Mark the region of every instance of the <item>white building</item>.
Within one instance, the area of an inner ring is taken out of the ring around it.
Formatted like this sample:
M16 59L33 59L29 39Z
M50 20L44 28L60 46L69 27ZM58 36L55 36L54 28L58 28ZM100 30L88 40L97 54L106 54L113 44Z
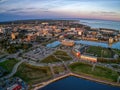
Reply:
M97 57L86 55L81 55L81 59L84 60L90 61L93 62L97 62Z

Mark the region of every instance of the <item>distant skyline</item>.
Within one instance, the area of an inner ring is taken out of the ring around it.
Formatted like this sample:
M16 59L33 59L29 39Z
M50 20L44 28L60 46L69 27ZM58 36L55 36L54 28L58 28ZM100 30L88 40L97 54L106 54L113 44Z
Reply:
M120 21L120 0L0 0L0 22L3 21L21 20L30 19L40 19L44 18L48 19L61 18L81 18L98 19L111 20L115 20Z

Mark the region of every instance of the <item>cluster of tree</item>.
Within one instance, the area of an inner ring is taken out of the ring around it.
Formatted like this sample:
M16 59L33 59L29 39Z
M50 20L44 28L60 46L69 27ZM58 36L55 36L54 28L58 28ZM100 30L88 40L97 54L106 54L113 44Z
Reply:
M20 49L25 50L30 49L28 48L32 47L32 44L25 44L21 43L23 44L17 44L19 45L13 44L12 44L7 48L7 52L10 53L15 53L19 51Z
M97 58L98 62L105 63L120 63L120 58L111 60L102 58L98 58L98 60Z
M8 48L6 47L10 45L10 44L7 39L2 39L4 40L0 40L0 47L3 48Z
M28 48L32 47L32 44L21 43L21 44L16 43L12 44L6 39L4 39L0 41L0 47L9 53L15 53L21 49L23 50L27 50Z

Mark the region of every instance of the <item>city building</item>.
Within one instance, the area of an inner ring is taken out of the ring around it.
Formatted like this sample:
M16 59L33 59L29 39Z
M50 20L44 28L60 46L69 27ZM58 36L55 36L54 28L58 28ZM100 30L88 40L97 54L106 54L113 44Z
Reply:
M11 36L12 40L16 39L16 37L14 33L11 33Z
M80 35L80 37L83 33L82 29L81 31L80 29L78 32L78 35Z
M67 46L72 46L76 43L72 40L65 39L61 41L61 44Z
M111 36L109 39L109 42L110 44L114 42L114 40Z
M92 56L88 55L82 55L79 57L83 60L84 60L92 62L97 62L97 57Z
M97 57L96 57L89 55L84 54L85 50L89 47L88 46L82 45L75 45L73 48L72 53L73 51L73 53L76 57L82 59L80 60L84 60L92 62L97 62Z

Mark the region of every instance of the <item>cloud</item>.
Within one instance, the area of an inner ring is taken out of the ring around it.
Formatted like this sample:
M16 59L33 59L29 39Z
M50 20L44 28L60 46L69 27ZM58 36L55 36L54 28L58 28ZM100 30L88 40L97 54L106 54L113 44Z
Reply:
M12 12L19 11L23 8L18 8L14 9L8 9L7 12Z
M99 13L106 14L118 14L115 12L107 12L103 11Z
M92 15L94 13L95 15L99 15L112 16L117 16L119 14L117 12L113 12L105 11L102 11L98 12L92 12Z
M5 10L2 12L1 13L11 14L18 15L31 15L29 16L34 15L48 15L48 14L53 12L48 9L44 8L41 8L29 7L27 8L13 8Z
M0 3L4 3L5 2L9 0L0 0Z
M17 12L27 10L25 11L30 10L35 10L37 8L33 8L31 7L29 8L15 8L6 10L6 12Z
M58 16L62 15L62 16L79 17L95 17L93 16L98 17L118 17L120 14L119 9L120 9L118 4L120 3L120 0L88 0L0 0L0 14L4 13L8 14L19 15L24 16L25 15L43 16L54 16L54 15Z

